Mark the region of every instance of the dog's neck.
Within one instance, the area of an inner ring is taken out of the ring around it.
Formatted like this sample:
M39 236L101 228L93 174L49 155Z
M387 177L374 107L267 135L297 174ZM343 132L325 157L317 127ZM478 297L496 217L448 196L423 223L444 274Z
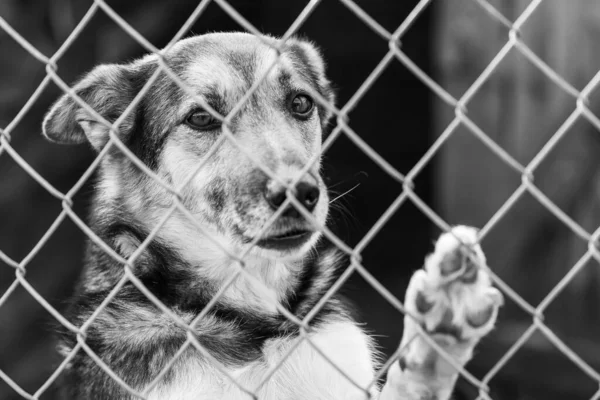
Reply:
M145 273L152 275L151 269L160 268L159 263L178 264L180 273L187 282L177 283L176 288L181 291L183 287L190 291L202 290L209 298L220 292L219 303L228 308L241 309L263 314L278 314L278 305L286 306L290 295L296 287L303 272L304 260L276 260L250 255L244 255L242 264L231 255L242 256L243 249L232 248L222 235L208 229L201 231L182 214L175 212L159 230L152 242L153 246L149 246L139 255L136 264L140 274ZM133 212L124 217L122 208L118 217L104 226L106 231L115 226L139 227L138 232L122 231L108 235L109 244L123 257L127 259L134 253L152 230L162 220L162 215L134 218ZM153 252L164 254L172 254L159 261ZM196 293L183 293L183 297L195 297ZM166 276L161 279L183 279L179 276L172 277ZM107 214L93 219L107 219ZM174 270L174 266L170 265L169 269ZM126 223L118 221L124 219Z
M243 249L234 246L219 232L207 228L202 232L184 216L176 213L165 224L159 232L160 239L174 247L182 259L190 265L195 266L193 272L196 277L222 292L222 303L226 304L235 308L249 308L256 312L277 313L277 304L285 303L289 294L293 289L301 272L303 260L289 261L270 259L253 255L244 255L242 263L236 258L243 255Z

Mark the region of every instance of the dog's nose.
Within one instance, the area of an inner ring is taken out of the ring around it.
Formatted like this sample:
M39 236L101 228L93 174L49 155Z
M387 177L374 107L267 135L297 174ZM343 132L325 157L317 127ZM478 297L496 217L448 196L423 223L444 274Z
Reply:
M319 199L320 192L318 187L316 185L306 182L299 182L295 188L295 194L296 198L309 212L313 211ZM267 202L273 210L277 210L284 202L286 198L286 188L278 188L271 190L267 188L265 195ZM290 205L281 215L293 217L299 217L300 213L296 210L294 206L290 204Z
M301 182L296 185L296 197L301 203L309 212L313 211L319 199L320 192L318 186L305 182Z

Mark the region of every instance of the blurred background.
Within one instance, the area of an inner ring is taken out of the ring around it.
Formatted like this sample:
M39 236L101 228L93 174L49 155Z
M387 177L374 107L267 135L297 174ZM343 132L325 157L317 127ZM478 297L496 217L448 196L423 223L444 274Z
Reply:
M516 50L511 51L467 105L468 117L522 165L527 165L575 109L576 101ZM523 194L489 232L481 243L496 274L531 305L537 306L587 250L587 243L529 194ZM442 101L398 61L394 59L350 114L349 125L376 151L402 173L408 173L454 118L454 109ZM402 39L402 51L455 98L461 97L505 44L509 30L474 0L434 1L416 20ZM521 184L521 177L462 124L415 179L415 193L448 223L483 227ZM548 0L541 4L521 30L521 39L546 63L577 90L581 90L600 69L600 5L593 1ZM535 171L535 185L588 233L600 227L600 132L580 117ZM339 201L334 214L334 232L354 247L402 191L402 187L342 134L325 156L325 173L334 193L342 193L359 185ZM298 32L319 44L328 63L328 72L337 89L339 106L346 103L389 50L388 44L339 1L323 0ZM20 285L0 306L0 370L31 394L47 380L59 364L52 327L56 320ZM535 334L510 358L489 383L493 400L557 399L591 399L599 385L541 334ZM27 256L61 212L61 203L34 180L5 150L0 155L0 251L17 262ZM362 253L366 268L401 300L412 272L419 267L440 231L411 201L404 203ZM545 324L596 371L600 371L599 267L593 260L576 274L545 312ZM63 194L74 185L95 157L88 145L65 147L48 143L40 137L43 114L62 91L51 83L11 133L13 150ZM42 53L51 57L72 31L92 3L88 0L1 0L0 16ZM56 309L62 310L81 269L84 233L67 218L26 266L28 283ZM102 11L97 13L58 62L58 74L69 83L98 63L130 61L146 51ZM45 67L0 29L0 128L9 124L45 77ZM197 5L197 0L113 0L106 3L158 48L166 45ZM402 331L402 316L357 274L342 289L355 302L361 317L389 356L396 348ZM508 297L496 330L482 342L468 368L479 379L489 372L532 323L532 317ZM231 5L262 32L282 35L305 5L305 1L255 0L231 0ZM355 2L390 32L395 30L410 13L417 1L364 0ZM243 29L215 4L210 5L194 25L189 34ZM511 22L516 20L530 2L518 0L490 1ZM74 198L74 210L85 219L92 186L89 180ZM0 261L0 297L14 281L14 269ZM475 399L478 391L462 380L456 390L456 399ZM22 398L0 378L0 400ZM592 91L588 107L596 113L598 96ZM57 399L53 385L40 398Z

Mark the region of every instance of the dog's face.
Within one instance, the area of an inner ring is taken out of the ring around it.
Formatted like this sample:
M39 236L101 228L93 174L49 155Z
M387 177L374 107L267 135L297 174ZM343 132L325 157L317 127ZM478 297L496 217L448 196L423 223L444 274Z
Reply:
M267 258L303 256L318 240L317 230L292 206L286 208L279 218L261 235L262 230L286 198L284 184L298 180L295 190L296 198L320 225L324 225L328 210L327 191L319 172L320 161L315 162L303 177L298 174L312 158L320 156L323 129L331 113L308 94L313 91L333 103L333 95L324 73L323 61L312 44L296 39L290 41L275 67L268 71L277 56L277 51L252 34L222 33L195 37L178 42L164 57L165 63L190 90L221 115L226 116L267 71L267 77L233 117L228 128L236 143L226 140L213 149L224 133L224 125L215 118L189 93L183 90L164 73L160 74L140 103L132 109L119 128L119 139L159 177L181 191L183 204L212 237L230 250L242 249L254 240L257 244L250 254ZM172 197L113 146L101 166L100 197L106 203L124 207L144 223L156 223L172 203ZM74 92L111 124L120 116L158 67L158 58L152 55L128 65L108 65L97 67L74 87ZM109 140L109 129L69 97L65 95L50 111L44 123L44 134L54 141L72 143L89 141L99 152ZM161 232L165 240L189 242L192 247L198 231L177 211ZM275 44L275 39L264 37L266 41ZM210 246L203 240L204 252Z

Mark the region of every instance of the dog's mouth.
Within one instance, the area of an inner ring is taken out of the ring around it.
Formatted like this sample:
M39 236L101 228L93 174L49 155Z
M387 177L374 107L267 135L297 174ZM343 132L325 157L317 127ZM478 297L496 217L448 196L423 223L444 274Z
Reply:
M314 231L306 229L293 228L273 234L266 233L256 244L260 248L272 250L291 250L300 247L310 239L314 233Z

